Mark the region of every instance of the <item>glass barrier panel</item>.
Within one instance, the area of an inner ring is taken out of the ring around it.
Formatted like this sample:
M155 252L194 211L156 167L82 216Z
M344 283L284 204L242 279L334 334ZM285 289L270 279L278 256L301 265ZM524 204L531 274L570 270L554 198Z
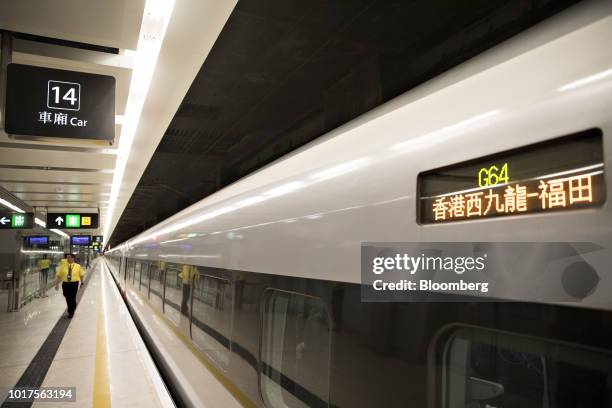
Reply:
M174 263L168 263L167 265L164 298L164 314L179 327L181 320L188 322L188 308L190 292L189 284L183 285L182 274L181 274L183 265Z
M191 305L192 311L191 333L194 342L201 350L206 350L208 355L219 364L226 366L230 363L228 351L231 332L233 292L230 280L225 278L204 273L192 274L193 296ZM199 270L206 271L206 268L200 267Z
M261 361L260 390L267 407L284 408L329 407L330 358L331 354L331 334L329 316L326 305L321 299L294 293L275 290L268 290L264 296L264 302L262 314Z

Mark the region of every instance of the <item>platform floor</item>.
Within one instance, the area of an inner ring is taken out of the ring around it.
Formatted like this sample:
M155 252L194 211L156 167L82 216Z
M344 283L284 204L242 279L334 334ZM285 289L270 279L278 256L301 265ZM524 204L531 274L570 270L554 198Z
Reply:
M64 313L65 307L64 299L61 293L51 290L47 298L37 299L27 304L17 312L6 312L4 308L0 316L0 387L10 387L14 386L37 352L60 317Z
M33 407L173 407L174 405L113 281L102 262L98 262L92 268L75 314L71 320L41 386L46 387L60 386L65 387L76 387L76 402L53 403L49 402L34 402ZM17 312L0 314L0 387L14 387L26 369L40 357L39 351L58 320L67 318L65 311L65 301L60 291L50 290L48 298L36 299Z

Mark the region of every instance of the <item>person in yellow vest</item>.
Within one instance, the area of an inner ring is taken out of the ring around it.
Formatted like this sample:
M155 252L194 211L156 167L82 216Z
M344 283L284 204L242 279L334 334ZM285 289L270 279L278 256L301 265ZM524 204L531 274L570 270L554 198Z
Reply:
M163 286L164 279L163 274L165 273L166 265L165 261L158 261L157 264L157 270L151 279L159 282L159 284ZM161 295L162 294L158 295L161 296Z
M84 269L79 264L75 262L75 256L72 254L67 254L65 263L61 263L56 274L55 291L59 290L59 284L61 281L63 294L66 299L68 315L69 318L72 318L77 305L76 302L76 297L80 281L82 284L85 273Z
M189 265L183 264L181 271L178 275L182 282L182 296L181 311L184 315L188 315L189 311L188 307L188 303L190 294L191 282L195 282L199 281L200 275L197 267Z
M47 297L46 293L48 282L48 275L49 269L51 265L51 260L47 259L47 255L44 253L43 258L38 261L38 266L40 273L40 297Z
M158 261L158 272L159 278L158 278L161 283L162 280L161 275L163 274L166 268L166 264L165 261Z

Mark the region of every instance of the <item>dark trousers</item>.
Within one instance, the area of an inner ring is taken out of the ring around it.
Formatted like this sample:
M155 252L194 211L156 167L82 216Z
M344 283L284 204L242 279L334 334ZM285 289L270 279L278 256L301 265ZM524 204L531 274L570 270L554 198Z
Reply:
M67 307L69 315L73 315L77 305L76 301L76 297L78 289L79 282L62 282L62 288L63 294L66 299Z
M190 284L183 284L182 287L182 296L181 311L184 315L188 315L189 311L188 307L188 303L190 294Z

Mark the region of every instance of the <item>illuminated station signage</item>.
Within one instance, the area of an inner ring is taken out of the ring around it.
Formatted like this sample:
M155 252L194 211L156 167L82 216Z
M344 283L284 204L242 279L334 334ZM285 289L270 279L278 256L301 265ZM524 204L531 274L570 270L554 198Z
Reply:
M29 248L44 247L48 247L49 245L49 236L28 236L24 237L24 246Z
M606 196L604 176L604 166L601 130L592 130L509 151L483 158L422 173L418 177L419 198L417 220L422 224L442 223L495 217L578 209L603 205Z
M33 228L34 220L34 213L28 213L6 212L0 211L0 229L29 229Z
M99 227L99 215L96 213L47 213L47 226L51 228L80 229L94 229Z
M98 252L101 251L103 242L103 236L93 236L92 242L91 245L93 250Z

